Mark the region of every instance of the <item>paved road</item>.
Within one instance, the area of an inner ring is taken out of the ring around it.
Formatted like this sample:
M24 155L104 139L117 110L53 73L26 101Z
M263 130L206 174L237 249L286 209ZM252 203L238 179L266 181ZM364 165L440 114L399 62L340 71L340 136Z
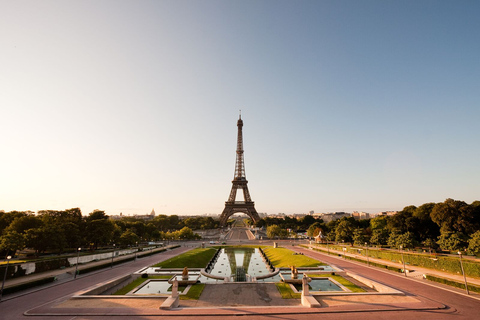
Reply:
M249 239L247 233L247 228L232 228L229 233L228 236L228 240L247 240Z
M28 319L43 320L52 319L52 317L44 316L27 317L22 314L28 310L58 299L71 295L78 291L82 290L104 281L134 272L142 268L168 259L179 254L192 249L191 247L181 247L151 256L139 259L133 262L128 262L110 269L105 269L100 272L85 275L81 275L75 280L63 283L21 296L12 298L6 295L0 305L0 320ZM55 319L62 320L72 319L72 316L56 316ZM100 319L103 317L82 318L84 317L75 317L76 320L85 319Z

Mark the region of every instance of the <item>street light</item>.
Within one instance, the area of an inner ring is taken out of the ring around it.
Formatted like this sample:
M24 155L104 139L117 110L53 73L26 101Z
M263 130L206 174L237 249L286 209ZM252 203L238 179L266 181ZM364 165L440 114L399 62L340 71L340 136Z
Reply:
M462 258L462 254L459 250L458 252L460 259L461 270L463 275L465 284L466 292L469 296L469 291L467 281L464 270L463 265Z
M369 261L368 248L368 242L365 242L366 250L367 261L367 265L369 265Z
M344 256L344 260L346 260L346 247L343 247Z
M401 245L400 247L402 259L403 264L403 268L405 277L407 277L407 271L405 266L405 262L403 252L403 246Z
M137 260L138 243L138 240L136 243L135 258L134 262L135 261Z
M113 262L115 250L115 244L113 244L112 258L111 263L111 268L113 268Z
M9 262L12 257L11 256L7 256L7 263L5 271L3 280L1 289L0 294L0 301L1 301L3 294L4 286L6 279L8 268Z
M4 283L5 283L8 269L9 262L12 257L11 256L7 256L7 263L5 271L3 280L1 289L0 294L0 302L1 300L3 295Z
M77 259L75 272L74 277L74 279L76 279L78 271L79 255L79 253L81 250L80 246L77 250Z

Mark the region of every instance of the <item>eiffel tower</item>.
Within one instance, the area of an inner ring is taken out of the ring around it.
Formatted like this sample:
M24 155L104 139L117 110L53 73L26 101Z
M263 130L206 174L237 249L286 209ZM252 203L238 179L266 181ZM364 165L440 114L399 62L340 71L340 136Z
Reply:
M248 189L244 165L242 128L243 124L240 113L239 120L237 121L238 133L237 142L236 161L234 178L232 182L232 187L228 201L225 202L225 207L220 217L220 226L225 226L230 216L236 213L245 213L256 223L260 218L254 207L254 203L251 199ZM235 201L238 188L239 189L243 189L244 201Z

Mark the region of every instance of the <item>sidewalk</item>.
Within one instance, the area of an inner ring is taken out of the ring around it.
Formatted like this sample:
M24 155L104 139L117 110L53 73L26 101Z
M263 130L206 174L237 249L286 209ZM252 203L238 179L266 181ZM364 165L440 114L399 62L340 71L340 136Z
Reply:
M430 275L453 280L464 284L464 278L462 274L455 274L439 271L441 270L430 269L418 266L406 265L407 273L407 277L419 279L424 279L424 274L428 274ZM374 258L369 257L368 260L369 261L401 269L403 269L403 264L394 262L393 261ZM367 257L363 255L358 254L346 253L345 255L348 257L353 257L360 260L367 261ZM470 277L466 277L469 284L480 286L480 279ZM326 248L314 245L305 245L309 248L312 247L319 250L323 253L327 254L327 250ZM343 258L344 253L343 251L335 250L330 248L329 251L337 254Z
M73 278L76 268L75 264L74 266L61 269L52 270L39 273L35 273L20 277L16 278L7 279L5 282L5 288L13 287L19 285L35 281L52 277L56 277L58 281L59 280L63 280ZM83 270L95 266L106 264L113 260L109 259L102 260L94 261L84 264L78 264L78 271ZM114 257L113 261L116 262L128 259L135 255L135 253L131 254ZM169 249L175 245L170 245L165 247L154 249L153 251L161 251L165 249ZM136 254L138 258L142 258L142 252L137 252ZM152 251L145 251L144 254L151 253Z

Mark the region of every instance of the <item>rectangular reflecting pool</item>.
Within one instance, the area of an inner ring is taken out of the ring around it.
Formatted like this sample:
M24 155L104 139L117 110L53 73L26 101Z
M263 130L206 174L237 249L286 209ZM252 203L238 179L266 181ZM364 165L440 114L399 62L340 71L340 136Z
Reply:
M141 287L132 294L170 294L172 285L166 280L152 280L148 281ZM179 292L183 292L183 291L185 287L183 287L179 286Z
M312 291L344 291L341 287L328 278L312 278L311 282L309 282L309 290ZM302 292L302 285L300 284L295 284L294 286L297 290L298 292Z

